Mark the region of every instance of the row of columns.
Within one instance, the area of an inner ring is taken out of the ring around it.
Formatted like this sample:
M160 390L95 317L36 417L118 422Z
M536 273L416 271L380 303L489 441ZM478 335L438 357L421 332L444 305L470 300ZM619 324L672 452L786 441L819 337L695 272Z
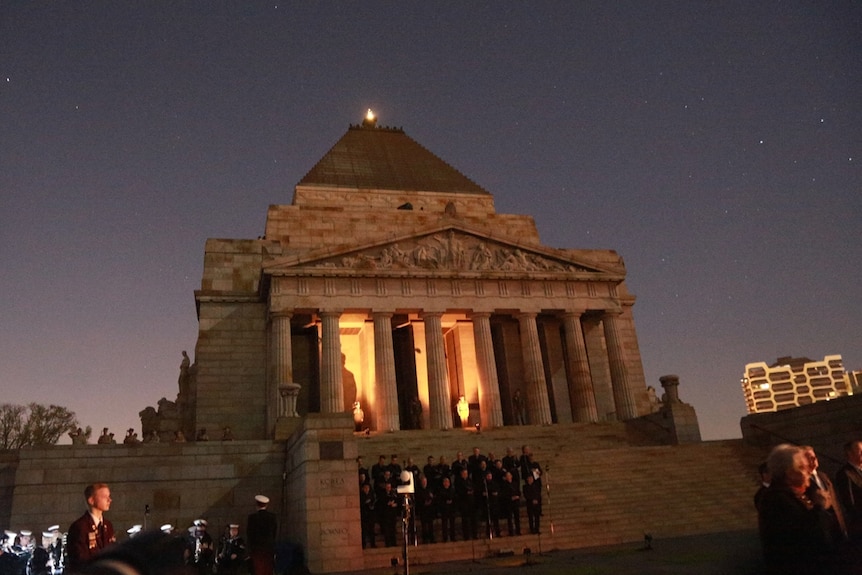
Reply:
M598 422L597 408L581 320L582 311L572 311L562 315L569 375L569 392L572 400L574 421ZM377 413L378 428L384 430L400 430L396 376L390 312L373 312ZM453 426L442 323L443 312L425 312L421 314L425 326L431 429L449 429ZM532 424L549 424L552 420L535 313L523 312L516 315L520 328L528 417ZM503 426L502 407L492 339L489 312L475 312L470 316L473 323L479 386L481 424L485 429ZM349 406L343 406L341 348L339 323L340 311L320 311L322 327L320 391L322 413L343 413ZM618 419L624 420L637 417L636 405L628 383L628 376L619 333L619 311L605 312L602 319L610 369L613 397ZM293 383L289 311L272 314L273 353L277 388Z

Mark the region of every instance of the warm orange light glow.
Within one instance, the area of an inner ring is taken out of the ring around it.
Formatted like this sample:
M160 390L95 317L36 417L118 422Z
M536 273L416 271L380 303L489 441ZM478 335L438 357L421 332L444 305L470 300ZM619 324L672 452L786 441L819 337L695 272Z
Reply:
M366 120L370 122L375 120L375 115L371 109L369 108L367 111L366 116Z

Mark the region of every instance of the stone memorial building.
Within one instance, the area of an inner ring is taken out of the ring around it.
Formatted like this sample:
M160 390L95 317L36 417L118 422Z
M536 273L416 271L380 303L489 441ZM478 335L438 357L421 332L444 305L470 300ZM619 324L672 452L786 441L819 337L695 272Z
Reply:
M650 411L632 311L635 298L626 290L624 262L614 250L555 249L542 244L532 217L496 213L492 195L398 129L379 126L370 112L363 122L350 128L296 186L292 204L269 206L264 235L257 239L209 239L206 244L202 288L195 293L200 324L192 383L182 398L185 434L229 428L238 440L285 437L292 417L313 413L355 412L357 426L371 430L436 429L479 425L485 429L521 423L540 424L631 419Z
M0 525L33 529L57 523L65 526L81 514L81 487L97 480L112 484L111 517L117 528L171 524L182 529L201 517L216 528L243 521L256 494L268 494L279 520L279 540L302 550L302 561L313 574L390 567L391 549L362 549L356 458L396 453L422 458L478 444L499 453L526 442L536 445L546 470L554 466L557 529L543 536L545 547L568 548L638 539L645 531L682 535L746 524L748 467L740 468L737 506L700 494L716 488L710 458L726 462L736 447L695 448L701 437L693 408L678 399L676 375L661 378L666 397L660 404L645 384L624 263L614 251L551 248L542 244L532 217L496 213L492 195L396 128L379 127L372 116L350 128L297 184L292 203L269 206L264 234L257 239L208 239L201 287L195 294L200 329L193 356L183 352L176 401L163 398L141 412L143 443L48 446L0 454ZM526 535L519 541L451 542L444 554L429 546L410 551L426 562L496 553L509 545L536 546ZM701 490L689 494L685 506L702 509L703 523L689 521L676 511L684 494L658 486L676 472ZM640 491L617 468L623 457L645 472ZM593 498L580 500L586 452L590 452ZM605 504L622 496L635 498L615 506Z

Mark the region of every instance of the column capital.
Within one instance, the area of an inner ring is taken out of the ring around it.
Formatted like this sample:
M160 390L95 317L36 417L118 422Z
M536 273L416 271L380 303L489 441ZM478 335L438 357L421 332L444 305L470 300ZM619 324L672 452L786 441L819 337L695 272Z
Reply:
M344 311L339 309L334 309L330 310L327 310L318 310L317 314L322 318L325 317L340 317Z
M488 311L472 311L467 314L469 318L478 318L487 317L489 318L492 314L492 312Z
M562 314L562 317L572 317L579 318L587 312L587 308L573 308L565 310Z
M426 317L442 317L442 315L446 312L442 311L438 311L428 310L429 311L424 311L420 312L419 316L424 319Z
M271 319L280 318L284 318L291 319L294 313L293 310L280 310L272 311L268 312Z
M623 311L622 308L611 308L607 309L603 309L603 316L617 316L622 315Z

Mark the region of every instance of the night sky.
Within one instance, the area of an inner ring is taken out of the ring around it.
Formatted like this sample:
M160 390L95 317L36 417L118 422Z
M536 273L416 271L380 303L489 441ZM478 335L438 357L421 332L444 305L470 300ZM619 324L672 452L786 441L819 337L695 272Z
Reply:
M120 440L128 427L141 428L137 412L164 397L175 399L182 349L194 356L197 328L193 290L199 289L206 238L255 238L263 234L268 204L290 204L294 186L369 107L383 125L397 126L494 195L497 212L534 215L543 244L554 247L615 249L625 259L647 383L658 387L661 374L679 374L681 399L696 407L704 439L736 437L745 409L739 381L745 364L785 356L843 355L846 369L862 369L862 225L862 2L333 2L106 2L1 2L0 12L0 402L61 404L75 411L83 426L110 427Z

